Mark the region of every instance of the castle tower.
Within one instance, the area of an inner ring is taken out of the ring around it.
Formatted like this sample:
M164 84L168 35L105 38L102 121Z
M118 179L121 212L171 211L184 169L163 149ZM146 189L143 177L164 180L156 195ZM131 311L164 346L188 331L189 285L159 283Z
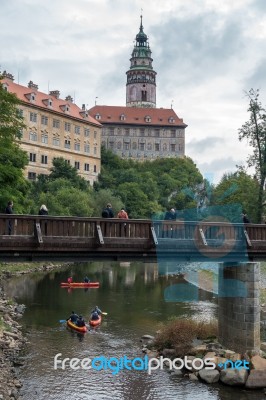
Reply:
M156 73L153 69L152 64L151 52L147 36L143 31L142 18L142 14L139 32L136 36L134 47L130 61L131 63L130 68L126 73L127 77L126 92L126 106L129 107L156 108Z

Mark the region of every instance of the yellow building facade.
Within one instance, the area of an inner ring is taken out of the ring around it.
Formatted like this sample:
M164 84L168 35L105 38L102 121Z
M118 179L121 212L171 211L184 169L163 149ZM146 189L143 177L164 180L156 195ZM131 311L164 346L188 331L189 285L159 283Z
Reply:
M11 74L4 72L2 83L5 90L15 94L21 102L20 111L23 116L26 127L22 132L22 136L19 142L22 149L27 152L29 159L29 163L25 169L25 175L28 179L35 180L39 174L49 174L52 166L53 159L61 157L65 159L69 164L77 169L78 174L92 184L97 178L100 172L101 160L100 148L101 144L101 132L102 126L99 122L89 115L84 105L80 108L74 103L71 96L67 96L65 100L60 99L60 91L51 91L47 94L39 91L37 85L30 81L27 87L14 82L14 78Z

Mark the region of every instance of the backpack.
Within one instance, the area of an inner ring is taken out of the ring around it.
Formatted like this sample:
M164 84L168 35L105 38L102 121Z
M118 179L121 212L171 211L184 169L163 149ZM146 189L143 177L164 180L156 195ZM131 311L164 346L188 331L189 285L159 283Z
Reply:
M109 213L107 209L104 209L102 212L102 218L108 218L109 217Z

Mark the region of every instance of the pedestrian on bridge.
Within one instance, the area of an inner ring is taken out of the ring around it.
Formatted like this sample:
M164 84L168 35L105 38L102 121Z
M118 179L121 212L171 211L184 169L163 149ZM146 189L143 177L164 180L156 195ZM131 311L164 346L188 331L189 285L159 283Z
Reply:
M13 201L8 201L7 206L5 210L5 213L8 214L13 214ZM12 231L12 221L10 220L8 220L7 224L8 230L8 234L11 235Z

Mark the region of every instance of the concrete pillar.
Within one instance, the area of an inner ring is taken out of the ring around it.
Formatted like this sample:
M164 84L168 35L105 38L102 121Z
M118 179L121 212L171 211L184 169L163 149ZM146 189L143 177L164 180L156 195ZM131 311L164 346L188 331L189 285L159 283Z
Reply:
M247 350L254 350L258 351L260 348L260 307L259 303L260 283L260 263L247 262L249 263L228 263L219 265L218 298L218 318L219 342L224 346L236 352L243 353Z

